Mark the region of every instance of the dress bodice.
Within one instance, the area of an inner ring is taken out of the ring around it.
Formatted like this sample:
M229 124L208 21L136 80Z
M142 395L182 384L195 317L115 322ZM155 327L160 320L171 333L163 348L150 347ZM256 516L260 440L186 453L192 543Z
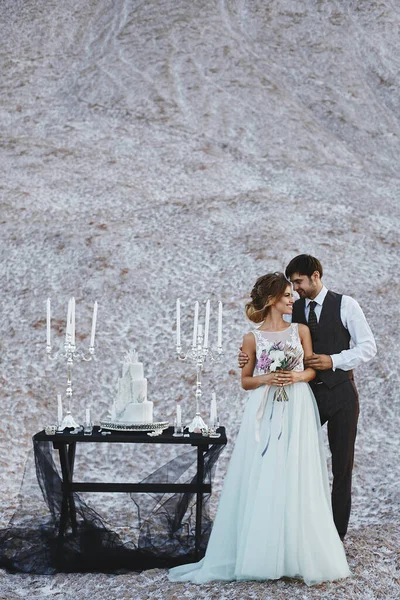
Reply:
M266 372L265 368L261 368L258 366L263 364L262 356L268 353L274 343L279 343L285 348L300 349L302 360L298 365L294 367L293 371L304 371L304 366L303 361L304 353L299 335L297 323L293 323L288 327L281 331L267 332L269 331L262 331L259 329L255 329L252 331L255 337L256 343L256 358L257 360L254 372L255 375L261 374Z

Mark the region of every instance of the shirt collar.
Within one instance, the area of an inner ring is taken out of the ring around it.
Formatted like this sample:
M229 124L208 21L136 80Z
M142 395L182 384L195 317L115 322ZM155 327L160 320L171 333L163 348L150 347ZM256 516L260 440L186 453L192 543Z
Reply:
M324 285L318 295L314 298L314 300L317 304L322 306L328 290ZM306 307L308 307L308 306L311 301L311 299L310 298L306 298Z

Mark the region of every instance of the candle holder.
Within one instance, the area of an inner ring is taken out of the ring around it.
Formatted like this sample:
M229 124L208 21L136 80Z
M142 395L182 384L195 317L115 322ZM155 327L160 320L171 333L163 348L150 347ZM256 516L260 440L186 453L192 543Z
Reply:
M219 428L219 422L215 421L210 421L208 429L208 437L213 438L218 438L222 435L216 430Z
M182 424L178 424L177 419L175 419L174 422L174 430L173 437L183 437L184 433L184 427Z
M47 358L52 361L60 359L62 360L66 360L67 370L67 380L66 395L68 403L67 411L58 429L59 431L68 428L78 428L79 425L74 418L71 411L71 407L73 394L72 379L72 371L73 365L76 360L81 360L87 362L91 361L94 358L95 354L94 346L90 346L88 354L85 353L77 349L76 345L72 341L72 336L68 331L66 335L66 340L64 344L64 351L52 352L51 344L46 346L46 350Z
M190 350L186 353L183 353L181 345L176 345L176 355L178 360L193 363L196 368L196 376L197 376L195 397L196 399L196 413L188 427L189 432L201 433L203 430L208 429L200 413L200 406L202 393L201 388L201 375L205 361L216 362L222 359L223 353L222 345L217 346L216 352L207 346L203 346L203 338L202 329L199 325L197 332L197 344L192 346Z

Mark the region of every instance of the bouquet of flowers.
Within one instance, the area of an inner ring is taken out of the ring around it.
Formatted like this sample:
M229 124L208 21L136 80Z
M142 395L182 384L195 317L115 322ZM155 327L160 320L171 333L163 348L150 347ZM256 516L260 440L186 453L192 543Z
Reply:
M302 346L294 346L289 343L277 342L273 342L268 349L264 349L257 360L256 367L259 371L266 373L275 372L281 370L292 370L302 362L303 355ZM288 397L283 385L280 385L278 389L275 391L274 400L279 401L288 401Z

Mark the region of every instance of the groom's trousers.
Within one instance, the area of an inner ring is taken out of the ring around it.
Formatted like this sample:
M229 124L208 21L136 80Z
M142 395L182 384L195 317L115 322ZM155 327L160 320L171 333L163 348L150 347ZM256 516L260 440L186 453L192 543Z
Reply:
M327 423L327 430L332 459L333 484L332 489L332 507L334 521L339 534L343 538L347 531L351 507L351 486L354 457L354 448L357 430L357 424L359 412L358 394L353 380L347 380L332 388L328 388L325 383L315 382L310 382L316 399L320 415L321 424Z

